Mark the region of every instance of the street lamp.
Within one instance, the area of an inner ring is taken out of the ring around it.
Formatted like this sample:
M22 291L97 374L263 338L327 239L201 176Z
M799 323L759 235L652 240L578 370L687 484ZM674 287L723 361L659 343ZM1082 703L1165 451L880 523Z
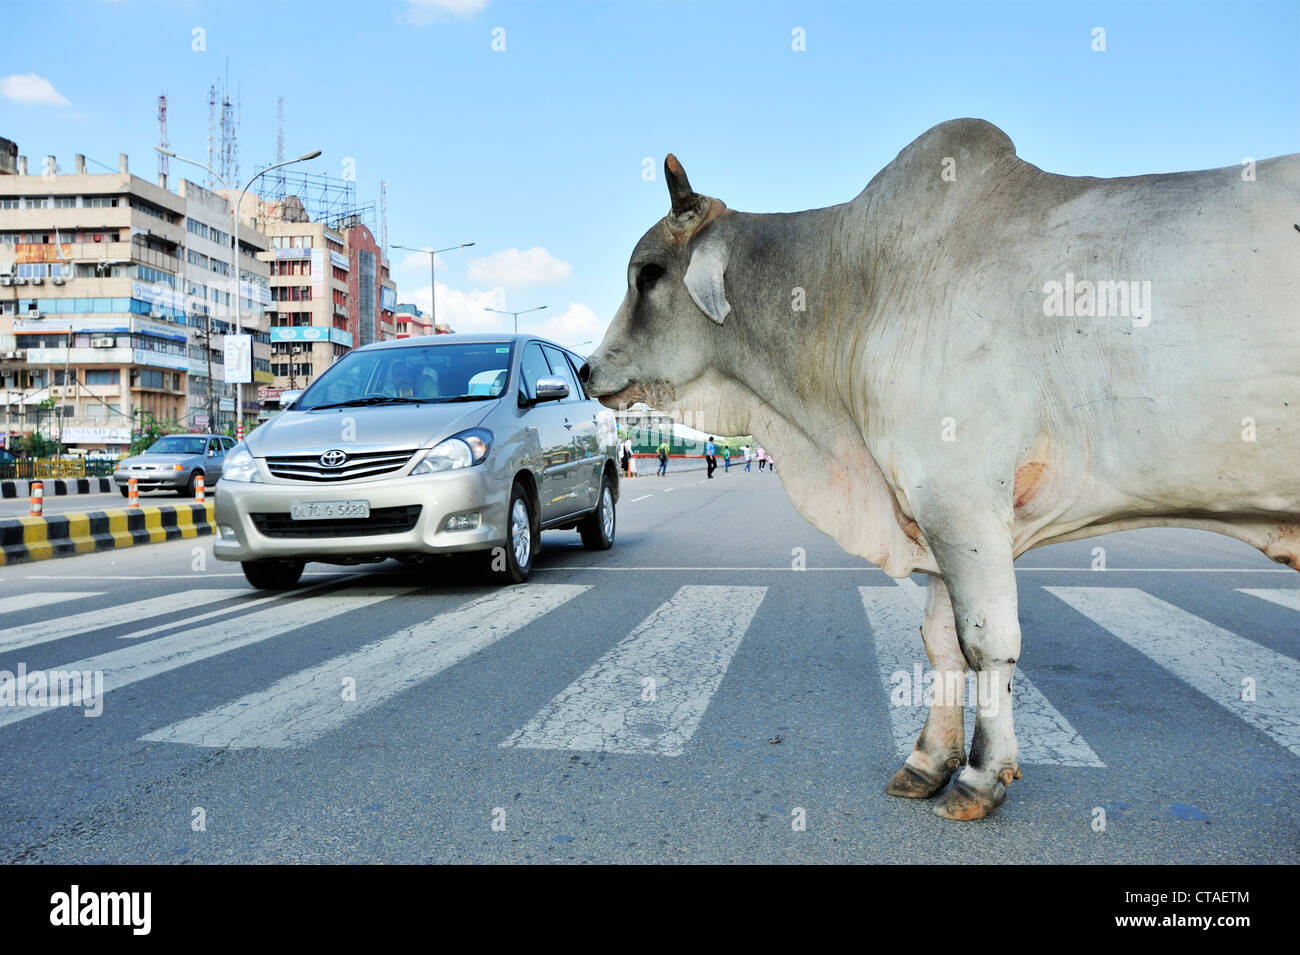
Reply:
M496 309L491 307L485 307L485 311L493 312L512 315L514 320L514 331L517 335L518 328L517 321L519 315L547 308L546 304L519 311L513 311Z
M430 324L436 326L436 284L435 271L436 255L442 252L457 250L475 245L475 242L464 242L454 246L435 250L421 249L392 243L392 248L421 253L431 255L431 295Z
M231 265L233 277L235 334L242 335L239 295L239 281L240 277L238 237L240 208L247 191L258 178L275 169L292 164L317 158L321 155L321 149L312 150L294 159L281 161L262 170L249 179L240 191L238 201L234 201L232 189L222 176L206 164L181 156L166 148L155 146L156 150L164 155L206 170L226 189L227 197L232 203L232 258ZM236 383L236 420L237 438L242 440L243 432L242 407L242 383ZM252 357L250 348L250 379ZM209 379L210 389L213 382Z

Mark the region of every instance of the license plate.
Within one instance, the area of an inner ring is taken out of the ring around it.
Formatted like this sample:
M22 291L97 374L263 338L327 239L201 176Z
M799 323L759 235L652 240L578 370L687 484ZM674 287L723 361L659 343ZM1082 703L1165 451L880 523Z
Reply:
M291 502L291 519L296 520L315 520L368 518L370 514L369 500L348 500L346 501Z

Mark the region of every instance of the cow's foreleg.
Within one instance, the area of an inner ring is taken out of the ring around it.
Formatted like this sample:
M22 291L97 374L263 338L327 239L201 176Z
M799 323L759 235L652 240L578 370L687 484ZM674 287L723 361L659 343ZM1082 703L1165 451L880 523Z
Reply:
M959 644L966 661L976 677L977 700L975 725L967 762L948 791L934 807L936 815L963 820L982 818L1002 804L1010 781L1019 777L1018 748L1012 717L1011 684L1021 640L1010 535L998 529L968 530L930 537L935 555L949 590Z
M887 794L909 798L930 798L943 788L966 759L964 743L964 699L967 664L957 639L953 610L947 589L941 577L933 576L930 581L924 619L921 633L933 673L935 692L925 723L912 752L886 788Z

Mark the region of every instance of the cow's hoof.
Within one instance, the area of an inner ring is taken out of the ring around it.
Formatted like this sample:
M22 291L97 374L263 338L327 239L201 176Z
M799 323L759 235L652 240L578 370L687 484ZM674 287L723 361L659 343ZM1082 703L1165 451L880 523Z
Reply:
M1018 767L1013 768L1004 768L999 775L1004 787L1009 787L1013 780L1021 779L1022 775Z
M939 778L932 778L905 763L885 788L888 795L905 798L926 799L930 798L943 789L951 776L951 772Z
M992 791L986 795L980 793L959 779L933 808L934 814L941 817L961 821L969 821L984 818L1000 806L1005 799L1006 787L1000 782L995 782Z

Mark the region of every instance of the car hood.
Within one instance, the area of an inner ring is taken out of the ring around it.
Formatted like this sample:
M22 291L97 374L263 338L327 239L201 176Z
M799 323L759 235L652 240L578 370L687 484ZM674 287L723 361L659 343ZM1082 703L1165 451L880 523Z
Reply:
M130 468L133 465L150 465L165 469L171 469L177 463L187 465L199 459L203 455L179 454L148 454L134 456L121 461L118 465L119 470Z
M249 450L256 457L335 448L419 448L430 447L452 434L475 426L498 406L501 398L470 403L364 406L301 411L285 410L258 428L246 439Z

